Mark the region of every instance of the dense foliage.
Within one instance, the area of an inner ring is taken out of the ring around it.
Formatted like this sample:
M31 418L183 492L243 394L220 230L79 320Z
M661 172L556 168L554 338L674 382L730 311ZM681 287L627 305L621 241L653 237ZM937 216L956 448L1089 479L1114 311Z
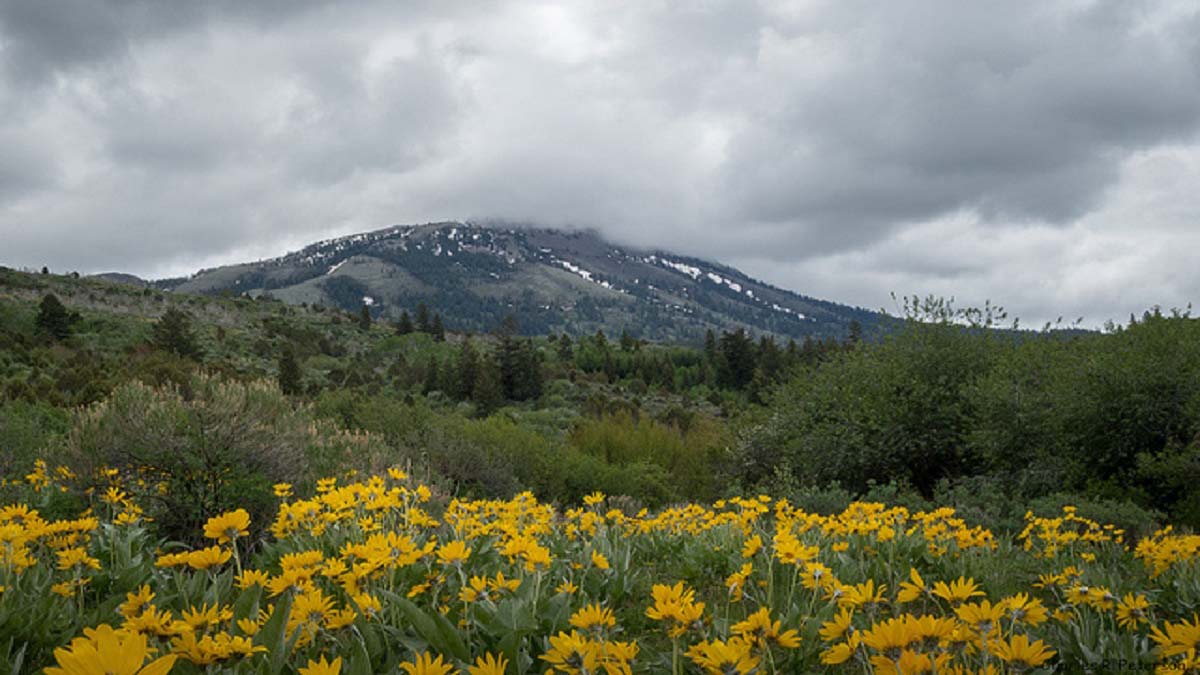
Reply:
M1200 521L1200 321L1156 312L1103 332L998 329L991 310L958 312L939 302L916 305L901 327L884 336L784 343L738 330L708 334L700 347L648 343L629 333L529 337L511 315L482 335L446 332L439 307L419 305L392 324L360 304L355 312L243 298L204 298L74 278L0 271L0 550L6 565L0 592L0 660L40 667L85 626L123 623L144 635L105 628L78 638L70 650L158 651L154 667L192 673L216 652L232 672L290 672L323 654L360 673L406 663L418 672L444 672L412 661L427 648L461 671L486 654L508 660L510 673L575 668L553 659L597 659L589 672L797 672L835 665L845 672L891 672L907 649L904 672L918 672L926 657L943 673L1044 666L1069 670L1121 661L1183 670L1194 665L1179 647L1194 628L1197 538L1184 533ZM391 537L406 562L356 569L378 537ZM237 513L237 537L206 547L205 523ZM987 597L946 598L930 589L960 579ZM290 606L318 603L304 636ZM1048 617L1034 623L1018 617L1036 597ZM657 623L667 615L662 597L695 620ZM985 615L1002 627L993 640L971 621ZM494 597L465 601L477 579ZM503 593L488 584L501 573L517 585ZM302 583L289 576L312 552Z
M1012 540L961 520L950 508L916 511L860 501L826 517L765 496L631 514L620 499L588 494L581 507L560 511L524 492L508 500L449 500L394 466L381 475L321 479L313 492L299 494L287 482L273 485L277 506L261 523L241 508L216 515L197 528L192 548L155 541L144 511L128 489L143 482L139 471L101 470L106 486L79 494L74 471L42 464L10 487L22 499L0 511L5 588L0 598L0 644L8 673L47 666L46 674L313 674L692 673L738 675L811 672L992 674L1137 670L1196 673L1195 643L1200 632L1192 610L1200 598L1200 537L1161 531L1131 547L1122 529L1084 518L1070 505L1051 517L1026 516L1024 529ZM86 515L53 519L33 508L66 491L89 501Z
M999 483L1016 503L1062 491L1103 499L1128 499L1145 508L1161 511L1175 524L1200 525L1200 495L1192 488L1200 478L1200 320L1154 313L1105 334L1020 334L971 328L954 321L911 322L876 345L838 353L817 366L800 371L775 393L771 406L748 431L739 451L747 479L761 483L780 476L799 484L822 485L835 482L856 493L865 490L869 481L904 483L929 498L960 484Z

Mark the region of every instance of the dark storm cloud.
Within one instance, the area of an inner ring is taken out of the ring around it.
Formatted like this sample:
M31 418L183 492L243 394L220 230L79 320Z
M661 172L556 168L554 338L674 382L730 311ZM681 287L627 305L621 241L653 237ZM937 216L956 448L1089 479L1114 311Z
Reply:
M1194 2L1085 0L987 2L834 0L663 2L341 3L310 1L13 0L0 4L0 264L164 274L284 252L319 237L406 222L459 218L490 218L598 228L619 240L737 262L773 281L830 298L879 307L892 291L1016 299L1030 316L1077 312L1120 316L1130 305L1169 304L1200 284L1184 256L1199 220L1200 10Z
M831 10L847 19L834 41L820 25L777 37L765 51L766 71L783 91L758 121L731 142L730 159L722 169L742 217L770 222L812 224L803 243L819 252L874 240L881 231L964 208L975 208L993 220L1070 222L1089 211L1117 175L1119 158L1134 149L1189 136L1200 118L1200 65L1195 57L1200 24L1195 14L1156 30L1142 24L1151 3L1096 3L1081 10L1062 10L1054 3L907 3L840 3ZM813 79L804 57L823 53L832 52L831 65ZM825 246L823 232L832 234Z
M37 80L75 67L96 65L126 54L136 41L161 38L202 25L213 19L249 21L262 25L276 23L320 6L331 4L331 0L257 0L250 2L235 0L197 0L185 2L166 2L150 0L13 0L0 5L0 31L4 36L3 64L9 76L22 81Z

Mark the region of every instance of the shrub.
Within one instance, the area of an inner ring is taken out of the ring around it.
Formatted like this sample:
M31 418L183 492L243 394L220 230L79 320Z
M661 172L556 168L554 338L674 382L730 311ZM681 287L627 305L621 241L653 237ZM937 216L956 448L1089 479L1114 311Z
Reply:
M145 506L165 537L183 539L194 535L208 517L236 507L247 508L256 526L262 526L275 504L272 487L275 482L297 482L306 476L307 452L315 443L318 432L305 408L294 408L275 386L261 382L245 384L201 376L192 380L188 399L173 388L156 388L136 382L118 387L107 400L76 412L66 439L67 456L79 475L102 485L102 468L115 468L127 477L126 486L144 486L135 497ZM170 490L161 490L159 485L171 485Z
M51 440L66 431L68 414L63 410L44 405L20 401L12 401L0 404L0 440L0 475L12 477L29 470Z

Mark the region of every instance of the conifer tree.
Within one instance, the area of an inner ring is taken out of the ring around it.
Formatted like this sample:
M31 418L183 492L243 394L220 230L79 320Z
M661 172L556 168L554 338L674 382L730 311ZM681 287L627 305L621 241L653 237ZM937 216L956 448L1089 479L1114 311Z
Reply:
M441 379L439 371L439 364L436 358L431 358L429 364L426 369L422 390L424 394L428 395L435 391L439 390L441 385Z
M558 340L556 346L558 357L565 364L571 364L574 357L574 351L571 338L568 334L564 333Z
M358 327L364 331L369 331L372 323L372 319L369 307L366 303L363 303L360 308L358 320Z
M47 294L41 301L35 322L38 329L54 340L59 341L65 340L71 333L71 325L76 318L65 307L54 294Z
M431 324L429 310L425 303L419 303L416 310L416 331L423 333L429 333L431 330Z
M499 343L496 349L496 356L502 391L505 398L516 400L516 393L520 387L521 365L520 342L516 337L503 331L499 336Z
M623 329L620 338L620 346L623 352L632 352L636 345L636 341L628 331L628 330Z
M856 320L852 320L849 325L846 340L846 346L851 347L857 345L862 339L863 328L860 322Z
M436 342L445 342L445 332L442 319L440 313L434 314L430 332Z
M172 307L167 310L153 327L152 332L152 342L158 348L185 358L199 359L201 353L191 326L191 320L188 314L176 308Z
M406 309L401 314L395 328L397 335L406 335L414 332L414 325Z
M476 382L479 376L480 362L479 355L468 337L461 344L459 351L455 375L456 380L453 391L454 396L462 401L472 397Z
M718 372L718 380L721 386L737 389L741 389L748 385L753 377L756 362L753 343L743 328L735 331L724 333L720 341L721 366Z
M704 353L706 361L710 364L715 365L717 360L717 340L714 332L711 328L706 330L704 341Z
M477 414L482 417L489 415L503 405L504 395L499 369L493 358L483 358L480 363L472 390L471 397L476 406Z
M290 396L299 394L302 390L302 371L293 346L289 343L284 346L280 353L278 364L278 383L281 391L285 394Z
M543 390L541 359L531 338L521 342L518 352L518 367L513 398L517 400L531 400L541 397Z

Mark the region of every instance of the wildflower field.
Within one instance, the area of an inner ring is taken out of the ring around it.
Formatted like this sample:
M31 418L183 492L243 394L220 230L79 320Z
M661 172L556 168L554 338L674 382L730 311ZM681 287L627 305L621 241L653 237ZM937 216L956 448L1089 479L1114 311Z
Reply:
M40 465L27 479L8 482L24 500L0 509L0 672L44 672L51 675L280 674L710 673L716 675L819 672L858 673L1199 672L1200 537L1165 530L1133 543L1118 528L1081 518L1069 506L1056 518L1027 517L1026 530L1011 541L959 519L951 508L918 513L874 503L855 503L841 513L818 516L764 496L636 513L621 500L594 493L581 507L560 511L525 492L505 501L442 500L398 468L373 477L351 476L321 480L312 494L293 494L292 485L276 485L279 507L272 523L255 523L240 509L211 518L192 545L154 540L140 504L156 492L110 471L108 488L86 495L90 508L70 520L40 515L68 487L70 472Z

